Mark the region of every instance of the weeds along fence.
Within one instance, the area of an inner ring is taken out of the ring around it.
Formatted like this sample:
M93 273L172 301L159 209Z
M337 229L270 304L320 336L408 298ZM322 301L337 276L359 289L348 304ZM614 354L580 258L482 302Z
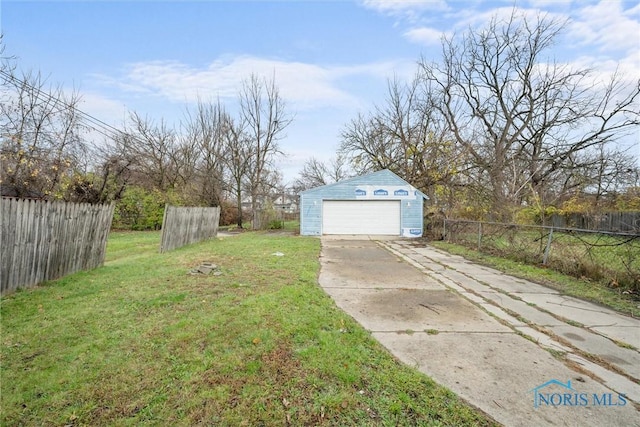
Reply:
M160 251L162 253L178 248L185 245L197 242L217 236L220 214L220 207L179 207L167 205L165 208L162 226L162 233Z
M113 216L114 204L104 205L97 205L8 198L1 198L0 203L0 294L5 295L19 288L34 286L44 281L53 280L78 271L93 269L104 263L107 239Z
M640 291L640 234L605 232L578 229L560 228L548 226L533 226L498 223L445 219L443 229L444 239L479 251L528 263L542 265L576 277L582 277L601 282L611 287L617 287L635 292Z
M285 222L290 221L299 221L299 212L287 212L283 210L266 209L258 211L258 221L255 227L262 230L273 229L280 229L285 227Z

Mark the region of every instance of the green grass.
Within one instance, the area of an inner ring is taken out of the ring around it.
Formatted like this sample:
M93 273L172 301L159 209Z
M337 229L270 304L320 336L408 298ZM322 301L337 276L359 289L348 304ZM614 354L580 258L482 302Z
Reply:
M464 257L468 259L497 269L507 273L543 284L559 291L565 294L603 305L624 314L636 317L640 317L640 301L636 300L632 294L625 294L619 289L613 289L594 281L572 277L548 268L544 268L525 263L483 253L460 245L439 241L434 241L429 244L435 247Z
M159 233L129 232L110 235L105 266L89 272L83 272L1 299L2 320L0 425L177 425L263 426L302 425L492 425L491 421L424 375L398 362L349 316L345 315L317 285L319 239L264 233L248 233L189 246L159 255ZM221 275L195 276L186 274L205 260L219 264Z

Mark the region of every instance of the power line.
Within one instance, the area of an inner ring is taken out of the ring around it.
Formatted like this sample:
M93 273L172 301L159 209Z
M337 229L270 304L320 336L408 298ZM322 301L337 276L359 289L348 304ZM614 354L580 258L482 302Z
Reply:
M54 96L31 84L25 79L19 79L9 72L0 69L0 75L10 82L16 87L21 86L25 86L36 94L36 97L45 97L45 100L51 101L56 106L62 106L57 112L72 110L81 117L85 125L89 122L88 127L108 138L121 137L128 137L143 142L134 135L129 134L101 120L96 117L77 108Z

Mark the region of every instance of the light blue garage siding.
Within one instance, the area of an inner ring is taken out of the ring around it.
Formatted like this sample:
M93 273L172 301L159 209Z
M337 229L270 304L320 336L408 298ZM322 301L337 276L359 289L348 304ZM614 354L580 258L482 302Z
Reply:
M418 237L422 235L423 221L423 200L427 197L389 170L382 170L370 174L307 190L300 193L300 231L302 235L322 235L323 201L328 200L400 200L401 229L397 231L399 235Z

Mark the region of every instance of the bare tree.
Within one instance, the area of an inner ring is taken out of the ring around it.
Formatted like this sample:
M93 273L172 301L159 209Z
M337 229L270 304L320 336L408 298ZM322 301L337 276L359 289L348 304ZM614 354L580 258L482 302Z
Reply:
M132 137L128 139L127 150L129 150L128 155L137 158L137 171L136 181L148 189L155 189L164 192L175 187L179 177L178 168L179 168L177 143L175 133L162 119L158 124L147 117L143 117L133 111L130 116L131 126L128 132Z
M341 135L342 142L339 151L340 154L350 159L351 166L357 174L361 174L373 171L392 168L394 162L392 150L389 146L388 141L379 125L379 122L374 115L365 116L360 112L357 117L351 120L346 126Z
M451 183L461 161L461 156L448 133L428 91L423 91L422 80L418 75L408 84L403 84L397 79L390 80L388 84L388 95L384 104L376 107L374 112L367 118L360 115L346 126L342 133L342 142L339 152L350 160L351 166L359 173L383 169L389 169L434 198L437 186Z
M81 135L84 129L76 108L81 98L75 93L68 95L59 87L47 87L46 80L38 73L25 73L19 77L15 74L15 69L3 65L0 75L3 85L3 98L0 104L0 123L2 141L0 157L1 163L0 179L3 189L3 193L18 197L55 198L62 198L78 167L86 163L87 150Z
M297 192L320 186L331 184L350 177L345 157L339 154L330 159L328 164L320 161L314 157L309 158L304 164L292 186L293 190Z
M485 29L470 29L459 38L455 36L443 40L443 55L441 63L429 63L423 59L420 64L426 88L438 101L433 104L438 107L452 132L454 140L471 158L476 176L472 179L487 187L493 213L499 218L508 219L511 208L519 206L530 198L546 199L549 191L568 170L579 170L581 153L600 144L613 142L638 130L640 86L637 82L626 85L620 75L614 74L607 86L598 85L590 69L572 69L566 65L546 61L545 53L563 30L564 22L540 15L533 19L517 14L515 10L505 21L494 17Z
M269 81L260 78L252 74L248 80L243 81L240 97L240 107L241 127L249 139L251 156L249 164L247 180L252 206L253 228L259 228L259 205L264 199L269 186L267 171L273 167L273 162L276 157L282 155L278 142L283 135L283 131L293 120L286 114L284 101L281 96L273 78Z
M243 207L242 209L243 198L246 181L250 170L252 155L252 145L249 138L244 132L240 124L232 119L230 115L224 115L222 135L224 139L224 160L228 176L227 184L235 199L237 210L237 224L239 228L243 228Z
M223 196L226 145L224 132L226 132L227 115L221 103L207 103L199 100L194 112L187 110L185 129L185 135L181 144L181 152L182 166L178 170L182 171L182 182L184 186L190 185L197 186L197 200L209 206L220 206Z
M637 170L636 159L627 152L604 142L589 150L584 150L571 157L572 161L579 164L579 167L567 168L563 172L567 175L558 180L561 185L550 195L566 199L569 191L573 193L580 192L591 195L593 201L592 208L596 211L602 208L613 207L618 195L624 193L627 188L633 186Z
M113 151L111 154L104 158L95 175L98 179L91 187L97 196L92 199L86 199L81 201L92 203L104 203L108 201L116 201L121 199L127 187L131 182L133 168L136 163L136 159L121 152Z

